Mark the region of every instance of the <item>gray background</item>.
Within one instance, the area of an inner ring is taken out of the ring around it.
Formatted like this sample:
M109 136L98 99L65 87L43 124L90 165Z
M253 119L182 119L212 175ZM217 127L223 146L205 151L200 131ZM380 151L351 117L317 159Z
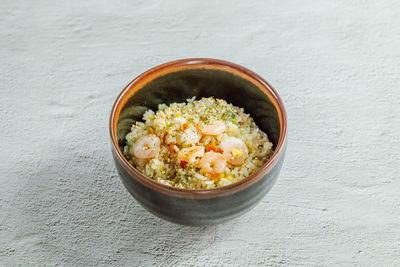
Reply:
M399 143L400 121L400 6L399 1L276 1L67 1L0 1L0 133L1 147L0 170L0 265L145 265L230 266L234 265L311 266L400 266L400 148ZM112 103L124 86L140 73L163 62L185 57L210 57L228 60L248 67L267 79L278 91L286 104L289 122L289 135L287 157L277 184L256 208L242 217L221 225L196 228L179 226L156 218L137 204L121 184L112 162L107 124Z

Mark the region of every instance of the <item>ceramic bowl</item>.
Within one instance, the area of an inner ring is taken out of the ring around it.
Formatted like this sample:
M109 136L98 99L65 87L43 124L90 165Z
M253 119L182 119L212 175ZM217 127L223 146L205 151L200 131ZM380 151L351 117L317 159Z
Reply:
M286 146L287 126L287 120L285 108L279 96L269 83L253 72L239 65L216 59L193 58L174 61L154 67L139 76L127 85L117 98L112 108L109 125L112 144L112 152L116 167L123 183L132 196L146 209L152 213L162 218L179 224L194 225L217 224L234 218L250 210L262 199L275 183L283 163ZM241 107L252 116L259 128L266 132L273 145L274 152L272 157L258 170L251 175L239 181L223 187L208 189L181 189L159 183L147 177L132 166L124 157L121 149L125 144L125 136L130 130L131 125L137 120L141 120L142 114L148 109L157 110L157 106L162 103L182 102L194 96L198 99L211 96L224 99L229 103Z

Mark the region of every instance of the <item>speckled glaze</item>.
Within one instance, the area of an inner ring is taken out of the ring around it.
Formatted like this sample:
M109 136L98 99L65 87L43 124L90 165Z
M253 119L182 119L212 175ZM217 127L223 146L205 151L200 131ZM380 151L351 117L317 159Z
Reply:
M135 78L119 95L113 106L110 119L110 131L113 155L116 167L123 183L135 199L147 210L160 217L173 222L188 225L194 225L217 224L241 215L255 206L272 187L278 176L283 163L286 146L287 124L286 112L282 102L274 89L262 78L244 67L225 61L213 59L184 59L167 63L156 67ZM142 114L148 109L156 110L159 103L183 102L194 95L198 99L211 96L224 99L229 103L241 107L252 116L259 127L268 134L269 138L274 145L274 154L261 168L248 177L230 185L218 188L197 190L181 189L161 184L147 177L134 168L124 157L121 149L125 141L125 136L129 131L132 124L137 120L141 120Z

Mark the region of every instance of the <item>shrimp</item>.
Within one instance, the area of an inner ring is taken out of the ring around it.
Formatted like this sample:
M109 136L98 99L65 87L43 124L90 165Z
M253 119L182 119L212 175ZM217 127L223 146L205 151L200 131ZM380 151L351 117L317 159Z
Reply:
M219 120L212 122L209 124L203 125L200 127L200 131L205 135L217 135L221 134L225 131L226 127L225 123L223 121Z
M181 149L178 153L178 158L182 161L188 162L192 163L195 159L197 157L202 157L204 154L204 147L198 146L193 146L195 147L185 148Z
M223 155L222 154L210 151L205 153L200 162L201 169L204 174L212 176L217 176L224 173L226 166L226 161Z
M225 137L220 144L219 148L223 150L223 155L227 161L233 165L239 165L243 164L248 155L248 149L246 145L241 139L233 137Z
M156 136L151 135L153 136L143 136L138 139L135 143L132 148L132 151L135 157L141 159L147 159L156 157L160 150L160 139Z

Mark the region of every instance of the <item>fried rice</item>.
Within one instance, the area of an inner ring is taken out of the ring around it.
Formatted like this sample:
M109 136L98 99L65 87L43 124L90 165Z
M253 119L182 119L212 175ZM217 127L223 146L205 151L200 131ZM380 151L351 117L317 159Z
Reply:
M143 122L138 121L131 127L131 131L126 136L126 145L123 150L124 155L133 166L148 177L158 182L179 188L200 189L213 188L228 185L249 176L263 165L273 153L272 144L269 140L267 134L260 130L249 114L244 113L243 109L232 105L223 100L210 97L197 100L193 97L184 103L160 104L157 111L148 110L143 115Z

